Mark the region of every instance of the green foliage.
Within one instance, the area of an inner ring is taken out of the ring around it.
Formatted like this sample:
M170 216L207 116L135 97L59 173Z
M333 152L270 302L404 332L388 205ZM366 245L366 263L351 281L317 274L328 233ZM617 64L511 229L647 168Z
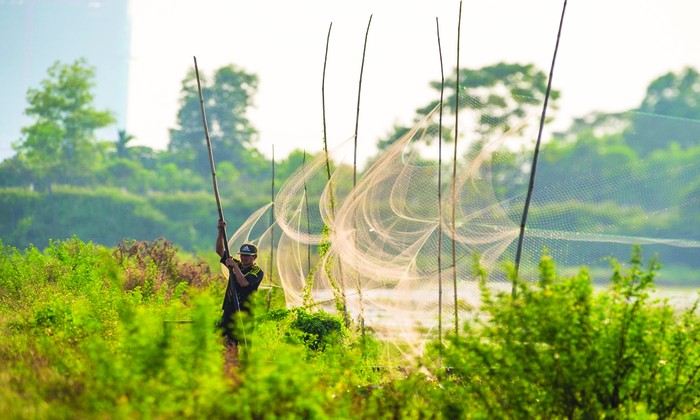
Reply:
M212 220L217 220L210 179L208 153L201 125L201 114L194 72L183 79L182 105L178 115L179 126L172 131L173 142L167 152L133 145L134 136L119 129L117 142L99 142L94 131L110 122L109 112L94 109L92 90L95 70L82 59L70 64L56 63L38 88L29 89L27 114L35 120L16 145L17 155L0 163L0 236L7 245L44 247L50 238L68 239L73 235L111 247L126 238L149 240L164 236L188 252L211 248ZM537 178L559 179L558 191L576 191L577 203L567 202L559 214L555 213L562 196L537 190L537 200L548 205L544 212L530 213L545 224L548 220L571 221L567 227L575 231L593 219L616 221L630 235L697 240L700 224L696 209L699 180L695 169L700 149L693 141L697 128L697 113L692 106L697 95L697 71L685 68L682 72L666 74L651 83L645 99L638 109L616 114L594 114L579 119L563 136L543 147ZM202 79L217 168L219 186L229 225L237 225L270 200L271 163L254 147L257 133L245 116L258 86L257 77L231 65L216 70L211 80ZM524 116L539 108L546 88L546 76L532 65L499 63L480 69L460 69L460 107L478 117L477 133L487 139L520 124ZM499 199L508 200L521 196L526 187L531 153L507 151L492 157L493 185ZM276 188L305 162L303 152L297 151L276 164ZM352 186L341 181L350 177L351 168L340 166L335 169L339 175L330 192L334 207ZM689 248L661 254L664 261L692 266L697 264ZM446 112L454 111L455 75L446 79ZM310 187L328 182L325 173L308 180ZM417 118L435 105L435 101L417 112ZM408 127L396 127L397 136ZM637 144L633 136L646 137ZM50 186L54 196L44 193ZM654 214L643 219L642 212Z
M207 294L190 288L189 310L178 300L161 293L161 299L147 299L139 288L124 292L124 271L108 250L74 240L52 243L43 254L32 248L22 256L15 250L5 246L2 257L0 327L9 340L0 345L0 358L11 362L1 380L4 391L0 411L10 416L63 417L106 415L121 417L158 412L162 415L187 414L186 407L199 406L217 406L216 397L226 390L223 383L208 379L222 370L216 352L218 344L212 327L217 306ZM172 326L162 321L177 318L185 314L193 319L192 328ZM9 273L7 259L15 266ZM123 258L139 260L138 254ZM20 404L27 397L31 404Z
M32 169L26 160L15 155L14 157L6 159L0 162L0 187L6 188L10 187L20 187L28 185L33 181Z
M302 308L297 308L290 310L283 308L278 308L265 313L258 318L258 322L272 322L283 323L286 327L285 340L291 343L303 344L309 349L313 351L325 351L329 346L336 345L344 340L348 338L348 331L344 328L342 320L335 316L322 311L314 312L308 312Z
M626 235L655 238L662 237L690 240L697 240L700 224L697 215L697 186L700 181L697 163L700 153L700 145L683 147L677 144L670 144L664 149L655 150L641 160L632 147L628 146L620 133L605 135L601 127L589 128L577 133L571 141L556 140L543 147L537 170L537 178L547 180L547 187L536 191L537 200L542 204L528 222L529 227ZM668 263L694 265L696 261L687 249L662 250L661 258ZM517 195L525 187L513 185L503 193L505 197Z
M309 313L300 308L289 310L279 308L257 317L252 349L244 354L246 362L242 366L243 381L240 391L244 399L240 401L241 407L236 411L242 413L241 418L328 418L352 418L364 415L364 399L384 381L390 381L402 376L384 372L379 368L387 363L382 355L390 353L386 346L368 337L363 341L355 334L343 327L341 319L323 312Z
M619 184L600 182L606 179L612 179L612 176L623 176L619 173L620 167L626 167L638 160L637 154L625 143L619 134L600 136L595 134L593 130L589 129L577 134L575 140L570 142L556 141L546 144L541 151L543 159L540 176L547 176L547 172L554 171L558 168L566 168L560 176L567 177L566 181L574 182L575 178L584 177L578 184L590 183L606 190L596 190L595 194L611 196L610 191L604 188L619 188Z
M19 247L47 243L50 238L67 238L74 235L111 246L126 238L151 240L159 236L166 236L189 251L210 247L211 220L217 219L209 175L208 151L204 141L197 91L193 74L189 74L183 83L183 107L179 121L184 124L182 130L175 130L172 151L158 152L143 146L131 146L135 136L119 129L117 142L97 141L94 131L113 123L110 111L95 110L93 103L94 69L82 58L70 64L55 63L48 71L48 78L36 89L29 89L27 115L36 119L35 123L23 129L23 138L15 145L18 155L0 163L0 201L10 201L9 207L2 206L3 220L0 236L7 243ZM227 212L230 223L242 222L256 209L269 201L270 162L252 147L257 132L244 116L252 102L257 86L257 77L231 66L217 70L212 85L204 87L215 146L215 156L220 169L219 184L224 206L234 202L236 207ZM27 188L24 192L5 189L9 187ZM55 190L60 197L50 197Z
M237 168L250 167L254 154L250 149L256 139L257 132L245 115L252 105L253 97L257 90L258 80L256 75L247 73L233 64L217 69L211 82L204 76L200 74L200 82L212 148L218 161L233 163ZM201 107L195 72L190 71L182 83L181 105L177 118L178 128L171 130L171 140L168 148L170 152L192 165L195 172L204 175L210 173L209 155L202 122Z
M44 252L32 247L22 252L0 243L0 331L5 339L0 342L0 411L9 418L174 418L522 418L679 417L697 415L700 325L696 305L683 313L649 297L659 265L652 260L645 269L638 249L626 270L614 261L610 288L596 291L585 268L571 278L560 278L550 257L542 257L538 284L529 284L511 276L517 287L517 295L490 293L482 270L482 306L465 327L465 333L441 349L442 361L433 356L414 362L398 356L393 346L345 328L339 316L280 307L258 313L236 365L227 364L222 339L214 326L218 320L223 286L209 279L206 270L193 275L167 242L126 242L111 250L75 239L52 242Z
M95 163L101 156L97 153L94 130L107 126L115 120L110 111L100 111L94 108L94 96L92 92L95 69L89 66L84 59L80 59L69 65L57 62L48 70L49 78L42 81L40 89L29 89L27 96L29 106L25 111L28 116L35 118L34 124L22 129L23 137L15 147L19 154L20 159L25 160L31 168L36 181L41 185L50 188L52 183L63 183L82 184L89 182L89 178Z
M679 316L672 307L649 296L659 265L652 259L646 269L642 266L641 251L636 249L626 273L614 260L610 289L602 293L595 293L588 272L584 269L574 278L560 278L556 275L554 263L546 256L541 260L539 282L534 286L515 278L517 294L515 300L508 294L491 294L484 283L481 313L466 325L464 333L444 350L444 363L451 368L444 378L454 391L464 396L470 411L483 413L489 417L522 417L575 418L626 417L640 410L663 418L696 412L700 399L697 372L700 368L700 353L693 347L700 337L700 321L694 307Z
M285 352L283 356L275 358L271 358L266 354L254 351L248 359L242 374L243 383L237 391L233 411L238 418L324 418L324 407L329 405L329 399L319 378L309 375L310 364L302 362L303 353L299 348L291 346L281 346L280 350Z
M309 313L300 310L295 312L295 318L290 327L297 329L302 333L301 339L311 350L323 350L332 342L341 339L343 334L343 324L339 319L323 312Z
M150 241L162 236L189 252L199 249L209 249L213 247L212 230L215 235L216 208L212 194L203 191L166 194L154 193L147 195L130 194L113 188L86 189L57 186L51 194L16 188L0 189L0 217L7 222L0 225L0 236L6 244L18 247L28 244L44 247L49 238L68 239L74 235L102 244L115 245L125 239L145 240ZM240 207L231 206L226 218L233 224L241 223L249 216L248 210L258 204L249 200L239 200ZM223 205L232 204L226 198Z
M497 63L479 69L459 68L460 89L457 91L456 73L445 79L443 105L444 112L454 115L458 96L459 98L459 110L475 112L477 124L475 131L479 136L478 140L484 140L509 131L520 132L526 127L520 125L528 114L540 108L544 100L547 86L547 75L532 64ZM378 144L379 150L385 149L409 131L409 127L395 125L391 134L385 139L380 140ZM440 103L439 94L437 99L416 110L415 123L419 121ZM555 89L550 92L549 110L556 109L560 93ZM450 142L455 136L447 127L443 127L443 139ZM443 87L442 82L434 81L429 84L439 93Z
M181 263L176 260L177 249L169 242L161 237L151 242L130 240L124 241L117 245L113 254L118 263L124 267L126 276L124 286L125 290L132 290L138 287L142 292L146 291L150 294L164 289L169 294L175 292L182 283L202 288L208 284L210 276L210 269L208 264L201 258L193 263Z
M635 154L644 158L657 151L667 149L674 144L683 149L694 148L697 144L700 137L700 115L697 104L700 97L700 75L696 69L687 67L678 72L669 72L653 80L647 88L646 95L638 107L624 112L612 113L594 112L583 117L577 118L564 135L574 139L582 134L589 136L596 132L597 137L613 135L623 142Z
M7 189L0 191L0 200L3 216L7 215L7 220L14 223L3 224L0 228L0 236L9 244L17 246L29 243L40 245L48 238L68 239L74 235L103 244L116 244L126 237L151 240L161 236L165 230L165 218L143 197L123 194L119 191L107 189L88 190L66 187L56 187L52 194L41 193L17 189Z
M641 104L631 115L630 125L625 133L626 142L641 155L645 156L656 150L667 148L671 143L675 143L684 148L696 146L700 137L700 112L698 105L700 98L700 75L696 69L687 67L677 73L669 72L652 81Z

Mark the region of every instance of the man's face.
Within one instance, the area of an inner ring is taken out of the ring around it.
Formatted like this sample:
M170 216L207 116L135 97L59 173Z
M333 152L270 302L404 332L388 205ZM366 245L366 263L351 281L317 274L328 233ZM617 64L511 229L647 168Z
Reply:
M255 255L251 255L242 254L238 255L240 256L241 265L246 268L252 266L257 256Z

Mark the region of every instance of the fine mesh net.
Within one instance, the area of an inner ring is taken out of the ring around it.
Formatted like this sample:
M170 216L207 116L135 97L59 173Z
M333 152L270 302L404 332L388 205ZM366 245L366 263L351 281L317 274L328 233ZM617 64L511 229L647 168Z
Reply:
M366 169L353 181L352 138L330 149L328 159L323 152L309 158L283 185L272 204L260 209L231 237L231 250L247 240L260 246L259 264L266 269L266 284L283 288L287 305L335 312L409 351L421 349L425 341L454 332L480 300L479 282L474 269L474 256L489 275L488 288L509 293L511 285L504 278L502 264L514 261L529 182L534 145L538 132L541 107L526 97L509 98L519 111L507 117L493 112L488 118L473 92L463 91L460 95L458 144L440 142L440 110L436 107L403 136L366 165ZM652 153L648 157L601 167L594 156L574 156L561 140L542 147L528 216L519 271L524 280L536 280L537 264L544 250L554 258L560 271L574 273L581 265L589 266L596 281L603 282L609 274L609 257L627 262L633 244L643 245L644 255L658 254L662 262L685 264L698 258L700 232L668 230L668 216L694 215L698 207L700 163L691 157L670 168ZM686 132L700 133L695 121L674 121L657 115L634 115L637 129L649 124L687 124ZM454 138L456 124L453 113L442 116L443 138ZM635 127L628 127L628 134L633 136Z

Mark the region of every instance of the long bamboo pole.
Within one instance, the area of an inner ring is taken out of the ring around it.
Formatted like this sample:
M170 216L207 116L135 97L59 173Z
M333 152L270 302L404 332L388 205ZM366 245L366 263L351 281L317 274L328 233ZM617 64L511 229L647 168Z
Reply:
M272 146L271 177L271 209L269 225L270 223L270 256L269 273L268 275L270 286L268 290L266 304L268 312L270 310L271 302L271 296L273 284L272 283L272 275L274 264L274 227L275 217L274 213L275 209L275 164L274 143Z
M353 187L357 186L356 185L357 173L357 157L358 135L359 120L360 108L360 103L362 87L362 83L365 61L368 37L373 15L370 15L365 35L363 51L358 86L357 103L355 123L354 140L354 149L353 172Z
M442 359L442 296L443 292L442 275L442 239L443 235L442 226L442 134L443 103L444 87L444 70L441 46L439 21L436 16L436 25L438 48L440 62L441 78L439 119L438 160L438 177L437 184L438 206L438 250L437 254L438 276L438 338L440 359Z
M525 228L531 200L533 192L536 175L536 171L543 129L546 117L546 113L550 96L554 69L559 46L567 3L567 0L564 0L558 30L554 51L550 68L547 87L541 117L539 123L539 130L532 162L527 194L523 214L521 220L520 229L515 260L515 264L516 278L518 276L523 244ZM512 297L516 298L516 285L514 281L512 288Z
M310 218L310 211L309 204L307 182L306 184L306 177L304 180L304 200L306 215L306 219L307 233L310 237L311 233ZM307 241L307 273L311 273L311 246L310 241ZM303 155L302 166L302 170L305 170L306 152L304 149Z
M202 120L208 151L213 186L219 219L225 222L218 186L212 147L207 122L201 85L196 57L193 56L199 97ZM234 277L231 269L229 266L229 277L226 290L226 295L234 305L235 312L240 311L240 303L238 295L232 280ZM224 247L226 256L231 256L228 243L225 225L222 229L224 238ZM243 333L244 344L247 348L247 342L242 322L239 317L241 325L241 329Z
M328 153L327 136L326 111L325 104L325 81L329 44L330 37L332 26L332 21L329 26L326 43L322 79L322 105L323 127L323 138L325 157L326 168L328 183L331 215L331 219L334 220L335 216L335 204L334 189L331 180L331 173L329 151ZM338 260L338 268L340 275L341 283L339 287L339 291L341 298L342 311L345 325L349 327L350 323L347 311L347 304L342 269L342 263Z
M452 231L452 267L453 281L454 303L454 325L456 338L459 339L459 327L457 277L456 250L456 188L457 168L459 113L459 107L460 85L459 79L460 67L460 39L461 27L462 1L460 0L459 11L457 35L457 51L456 74L455 99L455 130L453 160L452 199L451 227Z
M355 188L357 181L357 159L358 137L358 133L360 109L360 103L362 87L362 81L365 61L368 37L373 15L370 15L366 31L364 43L360 73L358 86L357 103L354 137L354 149L353 172L353 189ZM365 330L364 313L362 289L362 281L359 272L356 272L356 285L358 294L360 310L360 324L362 337L365 337ZM355 233L354 238L357 242L356 231L357 215L355 214L353 218L353 230Z
M332 27L332 22L331 22L328 30L325 51L322 78L322 85L321 89L323 130L323 140L327 178L330 184L331 178L331 174L330 161L327 140L327 129L325 105L325 79L326 73L329 43ZM334 192L331 184L329 191L330 195L331 217L334 217L335 205Z

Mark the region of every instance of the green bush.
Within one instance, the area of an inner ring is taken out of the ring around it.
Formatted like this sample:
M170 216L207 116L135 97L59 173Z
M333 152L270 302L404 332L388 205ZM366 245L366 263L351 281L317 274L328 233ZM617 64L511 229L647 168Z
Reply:
M602 293L595 293L588 272L583 268L576 277L557 278L553 261L547 255L541 259L539 281L533 286L516 278L516 298L506 294L491 294L482 281L483 305L478 314L465 327L464 334L453 338L444 351L444 362L449 368L449 374L442 377L453 391L463 396L466 409L492 418L559 417L578 418L625 417L639 411L652 413L660 417L672 417L697 412L700 401L700 353L697 346L700 335L700 321L696 312L697 305L679 315L665 302L651 299L649 293L660 265L652 259L646 269L642 266L641 250L636 248L627 271L614 261L610 288Z
M216 221L218 217L211 193L200 191L136 194L112 187L84 188L56 185L51 194L16 188L0 188L0 236L6 244L26 249L31 244L43 249L50 239L67 240L74 236L107 246L115 246L124 240L152 241L160 237L166 237L188 252L204 249L212 249L216 231ZM236 206L227 213L227 220L232 225L243 222L250 213L263 204L259 201L254 202L244 197L246 201L236 200ZM224 197L224 207L230 206L229 197Z
M323 350L333 341L341 340L343 333L343 325L340 319L324 312L309 313L302 310L296 310L294 320L291 325L291 327L301 332L301 339L311 350Z
M551 258L543 256L536 285L515 278L517 295L490 293L482 273L482 304L458 337L451 337L442 348L434 342L424 359L407 359L394 344L376 340L368 330L364 335L336 315L279 307L267 311L265 293L255 295L254 326L247 330L247 341L240 346L238 363L231 364L216 324L221 314L222 283L212 281L204 270L187 282L188 271L166 243L127 242L120 248L108 249L75 239L52 242L44 252L32 247L22 252L8 246L0 245L0 335L0 411L6 418L369 418L669 418L698 416L700 391L698 384L700 327L696 305L682 313L649 296L659 265L653 260L644 268L639 249L626 269L614 261L610 288L596 291L585 268L573 277L558 277Z

